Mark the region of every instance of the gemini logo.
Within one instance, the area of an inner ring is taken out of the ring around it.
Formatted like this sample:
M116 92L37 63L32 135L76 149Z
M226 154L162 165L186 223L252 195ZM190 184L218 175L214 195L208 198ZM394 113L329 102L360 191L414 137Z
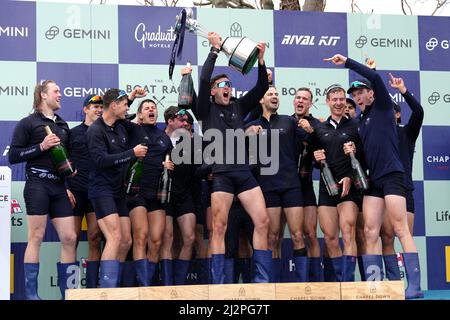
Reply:
M369 40L366 36L362 35L355 41L355 46L360 49L364 47L365 45L369 43L372 47L391 48L389 47L398 48L411 48L412 46L412 40L410 39L392 38L371 38L369 42Z
M439 40L436 38L432 37L426 42L425 46L428 51L433 51L436 47L440 46L443 49L449 49L450 46L449 41L450 40L442 40L440 43Z
M64 29L61 33L64 38L71 39L100 39L109 40L111 37L111 30L96 30L88 29L90 30L78 29ZM45 36L48 40L52 40L56 38L60 33L60 29L56 26L52 26L45 32Z
M441 97L440 93L435 91L436 92L430 93L432 94L428 97L428 101L430 105L433 105L440 101ZM444 94L442 97L444 103L450 103L450 94Z
M21 27L5 26L7 27L0 26L0 37L16 37L27 38L28 36L28 31L29 33L28 27Z

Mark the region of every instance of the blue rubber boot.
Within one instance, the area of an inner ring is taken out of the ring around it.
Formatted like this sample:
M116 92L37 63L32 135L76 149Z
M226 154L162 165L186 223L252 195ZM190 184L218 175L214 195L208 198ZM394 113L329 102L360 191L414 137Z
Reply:
M163 286L169 286L173 285L173 268L172 263L173 261L168 259L165 259L161 260L161 281Z
M335 273L335 280L337 282L342 282L343 258L342 256L339 257L331 258L332 265Z
M245 283L251 283L252 281L252 259L250 258L243 258L242 278L244 284Z
M382 255L363 255L362 258L366 281L383 281L384 276L383 267Z
M276 283L280 283L281 281L281 280L282 260L279 258L272 258L272 269L273 269L271 277L271 282Z
M355 280L355 276L356 260L357 260L356 256L351 256L345 255L343 256L342 271L342 282L354 282Z
M65 293L66 289L74 289L78 288L79 283L80 279L80 271L78 262L66 263L62 263L58 262L57 265L58 283L63 300L65 300Z
M135 260L133 264L136 271L137 280L139 288L140 287L146 287L150 286L151 279L150 276L150 272L149 268L150 266L147 259L138 259L140 260Z
M198 283L201 284L209 284L209 268L208 259L204 258L205 259L197 259L198 261L197 265L198 267L198 271L197 269L198 275Z
M402 253L405 266L406 273L406 277L408 281L408 285L405 291L405 298L408 299L423 298L424 296L420 286L420 276L421 278L420 269L419 259L417 251L412 253Z
M232 258L227 258L225 259L224 268L224 283L226 284L230 284L234 283L234 259Z
M134 261L125 261L122 266L121 277L121 281L120 286L123 287L137 287L138 285L136 270L134 265Z
M212 254L211 261L211 280L212 284L223 284L225 280L224 269L225 259L225 255L223 254Z
M324 268L324 281L327 282L336 282L336 276L335 272L331 258L327 257L325 257L323 258Z
M358 256L357 258L358 262L358 268L360 273L361 281L366 281L365 276L364 268L363 263L362 256Z
M397 257L396 253L392 255L383 255L384 264L386 273L386 277L390 280L394 281L397 280L401 280L400 269L398 265Z
M321 263L321 258L319 257L310 257L309 260L309 270L310 268L309 275L309 281L312 282L322 282L324 281L323 276L324 278L323 271L323 267Z
M117 287L119 280L119 267L120 263L119 260L103 260L101 261L100 262L100 270L99 287L102 288L113 288Z
M295 258L294 256L295 268L295 274L296 282L308 282L309 280L309 260L307 256L296 256Z
M26 300L41 300L41 299L38 295L38 281L39 267L39 263L24 263L24 267L25 287L25 296Z
M100 261L87 261L86 272L86 288L97 288L98 284L98 280L100 264Z
M254 269L254 278L253 283L269 283L271 280L271 275L273 271L272 262L272 250L260 250L254 249L253 253Z
M185 285L187 273L189 268L190 260L186 260L176 259L174 261L174 285Z

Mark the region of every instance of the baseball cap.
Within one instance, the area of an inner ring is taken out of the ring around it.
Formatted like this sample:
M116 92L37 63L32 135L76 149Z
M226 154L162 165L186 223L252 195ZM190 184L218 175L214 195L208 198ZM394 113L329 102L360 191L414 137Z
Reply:
M103 100L101 96L99 95L91 94L86 97L83 103L83 107L88 105L91 104L103 104Z
M351 94L353 91L364 88L371 90L372 90L372 88L370 82L363 80L356 80L351 83L349 89L347 90L347 94Z

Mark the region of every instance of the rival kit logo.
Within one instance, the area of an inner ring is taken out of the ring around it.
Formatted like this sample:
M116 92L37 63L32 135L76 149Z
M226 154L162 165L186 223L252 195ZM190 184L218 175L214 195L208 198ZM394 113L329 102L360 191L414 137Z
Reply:
M412 39L406 38L379 38L375 37L370 39L363 35L361 35L355 42L355 46L360 49L366 46L366 44L370 44L372 47L391 48L412 48Z
M105 30L83 29L72 29L68 28L60 30L60 28L56 26L51 26L45 33L46 39L51 40L55 39L56 37L61 36L67 39L80 39L103 40L107 40L111 39L111 30Z
M339 36L335 36L321 35L323 36L307 35L285 34L281 42L282 45L289 45L312 46L336 46L338 42L342 38Z

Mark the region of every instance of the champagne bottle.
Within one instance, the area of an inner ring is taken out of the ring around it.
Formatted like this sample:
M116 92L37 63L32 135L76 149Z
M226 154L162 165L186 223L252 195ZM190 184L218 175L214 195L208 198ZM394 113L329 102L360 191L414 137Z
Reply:
M75 173L75 169L69 159L67 150L62 143L57 144L59 145L53 146L50 150L50 154L53 162L58 172L62 177L66 177L71 175ZM45 130L47 135L53 134L49 126L45 126Z
M130 195L135 194L139 191L140 183L143 171L143 158L138 158L133 164L129 166L125 182L125 190L126 194ZM143 143L141 145L145 146L147 144Z
M352 175L353 181L357 190L364 191L368 189L369 185L367 177L359 162L356 158L353 153L350 153L351 162L352 170L353 168L353 173Z
M166 204L170 202L171 186L172 182L171 173L167 168L164 168L163 172L161 174L159 182L159 186L158 190L157 197L161 204ZM170 161L170 155L171 154L167 153L165 158L165 162Z
M194 91L194 87L192 77L190 73L183 75L178 89L178 107L185 109L190 109L192 106ZM192 65L188 61L187 66L189 67Z
M329 195L332 196L337 196L339 193L339 187L335 180L329 167L326 161L322 159L321 164L321 175L327 189Z

